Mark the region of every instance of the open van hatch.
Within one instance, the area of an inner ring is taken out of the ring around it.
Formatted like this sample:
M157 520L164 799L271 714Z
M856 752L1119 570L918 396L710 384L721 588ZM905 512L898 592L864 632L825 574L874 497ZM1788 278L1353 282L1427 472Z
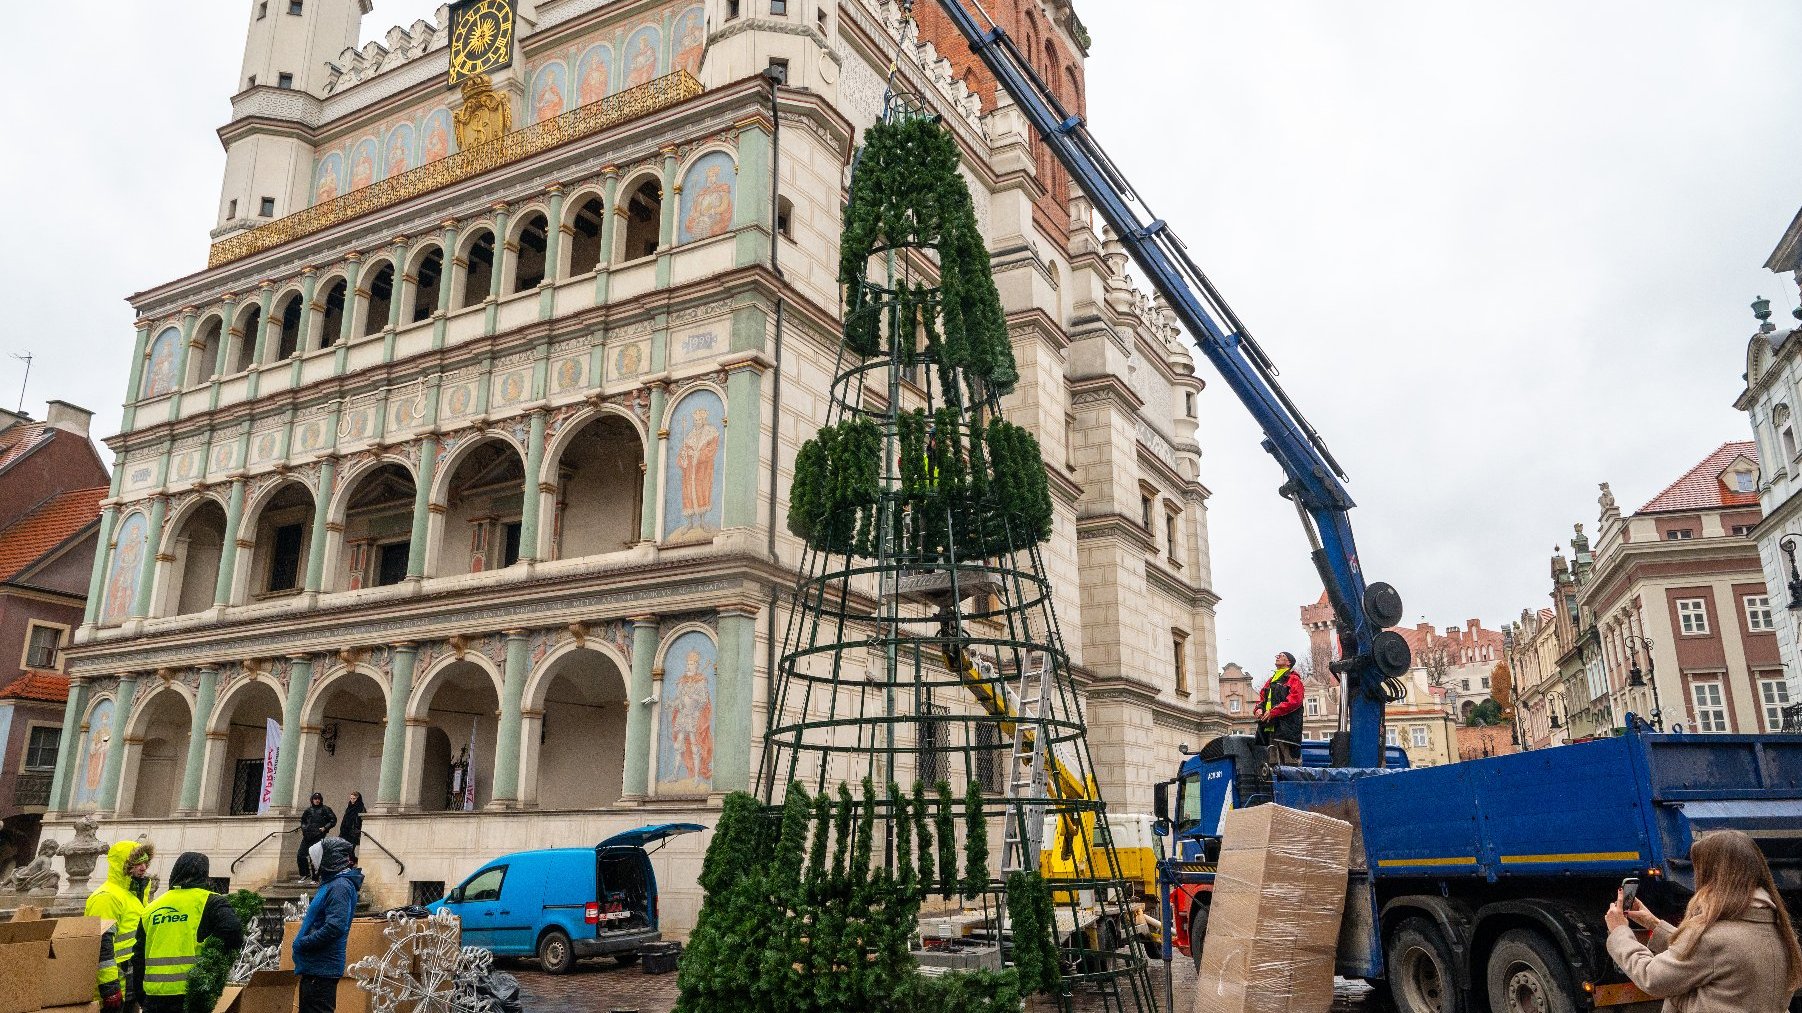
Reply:
M653 933L657 930L656 890L646 845L663 843L672 837L705 830L699 824L673 823L644 826L612 836L596 846L596 900L586 905L585 922L595 926L596 937Z

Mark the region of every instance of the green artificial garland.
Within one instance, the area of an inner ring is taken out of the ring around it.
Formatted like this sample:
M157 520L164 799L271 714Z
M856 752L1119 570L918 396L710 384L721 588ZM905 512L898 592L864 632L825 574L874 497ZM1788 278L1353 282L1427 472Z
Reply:
M1060 989L1060 964L1057 946L1054 939L1055 913L1049 887L1038 873L1021 871L1009 875L1006 890L1012 940L1012 962L1019 972L1021 987L1030 992L1056 994Z
M188 973L184 998L184 1010L188 1013L211 1013L229 982L229 973L240 951L226 948L218 937L210 937L201 943L195 962ZM239 889L226 897L247 934L255 933L263 910L263 898L258 892Z
M874 550L876 516L881 493L882 432L868 419L854 419L823 427L804 444L797 456L789 512L789 530L824 551L870 555Z
M937 862L940 873L940 894L942 900L949 900L958 894L957 855L952 793L948 782L940 779L936 787L935 823L938 847Z
M984 813L985 800L980 784L972 779L968 784L965 799L966 838L965 843L965 872L962 884L962 894L965 899L973 899L987 889L989 883L987 825Z

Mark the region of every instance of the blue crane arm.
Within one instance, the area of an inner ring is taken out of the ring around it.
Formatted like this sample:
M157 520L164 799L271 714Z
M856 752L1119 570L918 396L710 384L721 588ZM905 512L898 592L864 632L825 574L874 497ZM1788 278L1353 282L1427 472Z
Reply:
M1344 486L1344 473L1321 438L1278 384L1274 365L1164 221L1152 215L1079 117L1064 109L1005 31L985 16L986 27L964 6L976 0L940 0L951 21L1067 170L1239 400L1251 412L1264 433L1263 445L1288 477L1280 493L1295 504L1308 534L1314 561L1337 617L1344 660L1335 664L1347 687L1351 765L1374 767L1382 765L1384 680L1408 669L1407 645L1397 634L1383 632L1401 616L1400 598L1386 585L1366 586L1349 517L1353 501Z

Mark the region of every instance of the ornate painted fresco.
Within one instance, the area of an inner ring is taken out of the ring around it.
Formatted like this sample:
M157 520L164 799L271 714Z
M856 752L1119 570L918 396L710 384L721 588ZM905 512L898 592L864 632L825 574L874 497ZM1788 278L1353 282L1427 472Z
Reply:
M692 391L674 404L665 423L669 433L664 494L666 543L711 540L721 527L724 478L723 428L726 411L719 395L708 388Z
M649 347L647 341L636 341L615 346L611 349L608 361L610 379L628 378L640 375L649 369Z
M557 118L565 111L568 92L567 70L563 62L550 62L537 70L533 77L531 95L532 118L536 122Z
M319 159L315 180L315 203L325 203L344 193L343 156L340 152L332 152Z
M731 228L734 209L734 189L736 181L736 166L731 156L724 152L715 151L702 156L691 164L683 178L678 215L678 244L721 236Z
M349 161L349 190L354 192L375 182L378 177L378 152L376 140L371 137L358 142L352 149Z
M389 131L384 149L383 178L400 174L416 165L416 143L414 127L411 123L402 122L396 125Z
M142 511L130 514L120 525L108 571L101 622L106 625L117 625L129 616L138 590L143 560L148 547L148 521Z
M422 165L448 156L455 150L455 139L453 119L448 106L434 111L424 118L420 131L422 139L420 157Z
M693 6L678 16L672 29L674 54L672 70L685 70L698 77L705 44L705 12L702 6Z
M717 646L707 634L696 629L677 636L665 653L657 771L657 791L659 795L705 795L711 790L714 746L713 705L717 688Z
M581 389L584 385L584 376L587 365L587 356L573 356L556 361L552 365L552 389L557 393Z
M613 59L611 47L605 43L597 43L583 52L576 63L576 83L578 102L584 105L601 100L613 91Z
M655 24L646 24L635 31L628 37L623 57L626 70L624 86L629 88L648 83L661 75L661 31Z
M99 800L107 754L111 744L112 726L115 705L111 699L104 699L94 706L88 717L88 731L82 737L77 756L77 766L73 775L72 806L77 809L94 807Z
M164 330L154 338L148 349L146 366L141 385L141 397L151 398L170 393L176 386L176 361L180 343L180 332L177 328L171 327Z

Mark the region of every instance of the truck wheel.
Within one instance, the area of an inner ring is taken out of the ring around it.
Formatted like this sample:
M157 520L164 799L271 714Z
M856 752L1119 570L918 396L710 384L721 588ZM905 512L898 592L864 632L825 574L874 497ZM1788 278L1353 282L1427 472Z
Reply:
M572 944L568 936L562 930L551 929L540 939L537 957L542 968L547 974L559 975L567 973L573 968L575 961Z
M1506 932L1498 940L1489 957L1487 975L1487 988L1491 1013L1575 1013L1576 1008L1570 976L1565 960L1555 947L1536 932L1516 929Z
M1387 957L1389 984L1398 1013L1467 1013L1467 1006L1458 984L1450 947L1436 926L1423 919L1411 919L1402 923L1390 939Z
M1206 932L1209 914L1209 905L1199 903L1194 906L1189 928L1189 941L1190 955L1198 973L1200 968L1202 952L1202 944Z

